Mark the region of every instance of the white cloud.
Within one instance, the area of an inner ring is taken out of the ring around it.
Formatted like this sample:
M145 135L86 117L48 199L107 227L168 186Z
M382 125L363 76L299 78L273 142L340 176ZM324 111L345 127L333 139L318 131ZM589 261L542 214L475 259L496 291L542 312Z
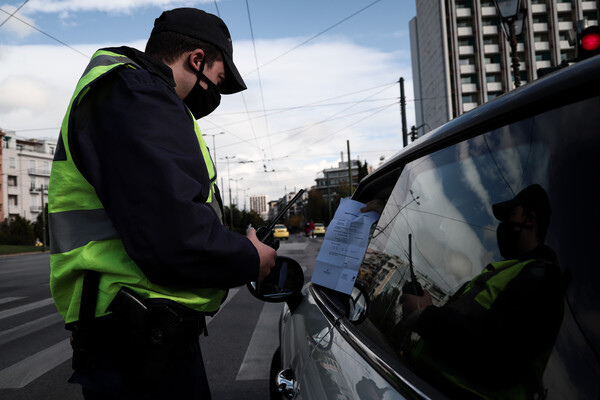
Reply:
M0 8L6 12L0 12L0 22L6 21L2 24L2 29L10 33L15 35L20 38L24 38L28 36L34 32L29 25L34 26L36 25L33 19L26 16L19 12L15 13L17 7L7 4L3 4ZM11 17L11 14L15 14L17 18Z
M337 165L342 151L346 157L347 139L350 143L352 159L358 157L376 167L380 156L388 157L402 147L398 81L399 76L410 76L408 55L386 53L360 46L340 38L323 38L305 45L266 65L270 61L302 42L298 37L268 41L262 40L256 42L261 78L259 83L252 42L234 42L235 61L249 88L242 94L223 97L221 106L211 115L199 122L206 135L225 132L215 137L219 175L223 178L225 198L228 204L227 164L223 157L230 157L229 172L237 181L239 196L263 193L276 200L285 192L312 186L319 171ZM73 90L88 61L84 56L64 46L0 46L0 61L4 73L0 77L0 127L27 137L57 137L59 127ZM91 55L96 49L110 44L76 46L81 53ZM412 122L412 103L408 102L409 127ZM213 137L207 136L207 145L213 151ZM144 49L144 41L130 44L139 49ZM410 82L406 82L405 92L412 97ZM232 191L235 198L236 184L232 181Z

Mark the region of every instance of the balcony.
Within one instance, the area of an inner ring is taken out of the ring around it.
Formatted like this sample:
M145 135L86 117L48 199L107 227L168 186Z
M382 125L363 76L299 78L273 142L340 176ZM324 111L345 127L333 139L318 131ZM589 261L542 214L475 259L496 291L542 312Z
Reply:
M540 61L536 61L536 69L543 68L551 67L551 61L541 60Z
M474 109L479 105L476 103L463 103L463 112L466 112Z
M547 32L548 30L548 23L544 23L534 23L533 26L533 32Z
M462 84L461 89L463 94L464 93L476 93L477 91L477 85L473 83L469 83L467 84Z
M483 26L483 28L482 30L484 35L494 35L498 34L498 27L495 25L486 25L488 26Z
M547 9L546 4L532 4L531 7L532 14L544 13L544 15L547 11Z
M463 74L474 74L476 71L475 65L470 64L468 65L461 65L460 68L460 73Z
M545 51L550 49L550 45L549 42L536 42L534 45L535 50L538 51Z
M470 8L457 8L456 11L456 17L458 18L471 17L472 13Z
M459 37L464 36L471 36L473 35L473 31L472 27L459 27L457 30L457 34Z
M43 176L48 177L50 176L50 171L45 169L30 168L28 171L29 175Z
M33 213L41 213L42 210L41 205L33 205L31 206L30 207L30 211Z
M572 7L571 3L557 3L556 6L557 11L560 12L568 12L572 11Z
M485 72L488 73L496 73L501 72L501 64L497 63L490 63L485 66Z
M481 9L481 15L485 17L494 16L496 15L496 11L495 7L489 7L483 6Z
M487 44L485 45L484 46L484 54L495 54L500 52L500 49L498 44Z
M588 11L595 10L596 8L596 1L583 1L582 4L582 10L584 11Z
M474 54L474 47L472 46L466 45L468 46L459 46L459 55L470 55Z
M567 31L573 29L574 29L574 27L573 22L569 21L558 22L558 27L559 31Z
M502 87L502 83L500 82L488 82L487 85L487 91L490 92L500 92L503 90Z

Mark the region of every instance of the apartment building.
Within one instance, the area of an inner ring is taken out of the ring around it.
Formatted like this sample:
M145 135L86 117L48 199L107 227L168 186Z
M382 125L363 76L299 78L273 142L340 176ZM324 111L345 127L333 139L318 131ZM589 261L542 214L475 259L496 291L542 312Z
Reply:
M52 162L56 146L56 141L20 138L10 131L4 131L2 142L2 217L11 220L17 215L29 220L35 220L42 211L47 202L48 196L48 186Z
M514 88L514 79L511 67L511 48L502 29L493 0L416 0L417 15L410 23L410 30L416 121L416 126L423 126L432 129ZM521 0L524 11L524 21L522 33L518 38L517 50L521 84L538 79L538 69L557 66L564 60L572 60L575 56L575 46L568 41L569 32L576 33L578 21L582 21L586 26L599 24L599 0ZM426 132L424 127L417 134L422 135Z
M253 195L249 197L250 207L250 211L256 212L264 221L268 218L269 206L268 207L269 201L269 197L266 195Z

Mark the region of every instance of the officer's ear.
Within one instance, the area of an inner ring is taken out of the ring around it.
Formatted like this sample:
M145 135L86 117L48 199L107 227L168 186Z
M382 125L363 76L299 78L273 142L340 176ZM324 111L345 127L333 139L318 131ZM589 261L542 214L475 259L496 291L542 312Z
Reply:
M193 69L198 72L202 72L204 71L199 71L201 66L204 59L205 53L203 49L198 48L194 50L189 54L188 59L189 64L192 68Z

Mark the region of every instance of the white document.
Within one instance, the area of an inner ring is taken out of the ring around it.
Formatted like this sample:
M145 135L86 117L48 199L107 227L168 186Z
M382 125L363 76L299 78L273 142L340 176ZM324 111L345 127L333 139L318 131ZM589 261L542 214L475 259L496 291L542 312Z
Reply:
M315 283L349 295L353 287L368 244L371 227L379 218L380 214L374 211L364 213L359 210L366 205L350 199L341 199L340 204L327 230L319 253L317 257L311 281Z

